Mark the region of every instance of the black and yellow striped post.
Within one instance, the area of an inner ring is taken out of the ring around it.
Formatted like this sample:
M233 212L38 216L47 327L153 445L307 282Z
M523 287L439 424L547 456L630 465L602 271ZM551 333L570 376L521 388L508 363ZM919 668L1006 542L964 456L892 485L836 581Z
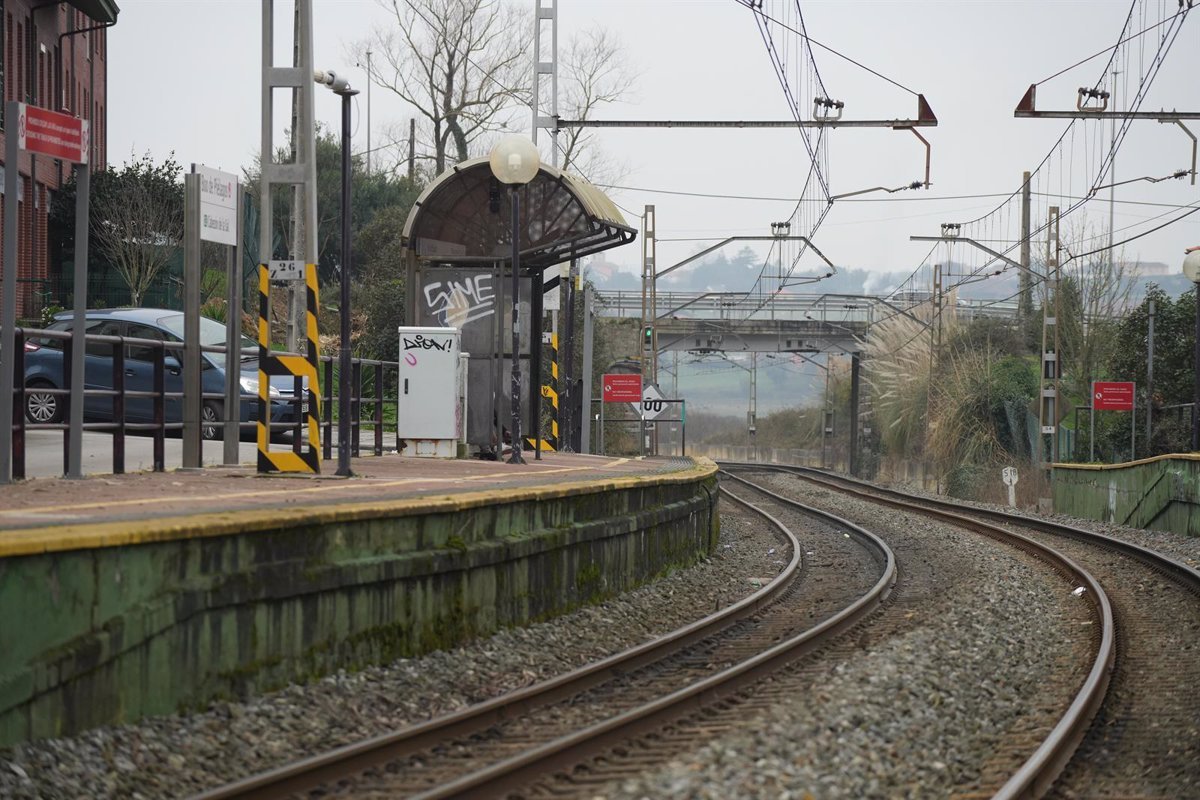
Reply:
M257 442L258 446L258 472L303 472L319 474L321 462L320 437L321 392L318 377L319 346L317 320L318 296L317 274L315 264L305 264L306 302L306 355L278 356L270 352L269 296L270 286L268 266L260 263L259 270L260 314L258 324L259 357ZM307 449L273 452L269 451L271 411L269 378L275 374L301 378L307 384L306 423L308 438Z
M543 384L541 388L541 396L549 400L551 407L551 429L549 434L542 439L542 450L553 452L559 450L559 404L558 381L559 374L558 359L559 340L557 332L553 332L550 339L552 352L551 365L551 381L549 385ZM527 441L531 449L535 446L533 439L528 437Z

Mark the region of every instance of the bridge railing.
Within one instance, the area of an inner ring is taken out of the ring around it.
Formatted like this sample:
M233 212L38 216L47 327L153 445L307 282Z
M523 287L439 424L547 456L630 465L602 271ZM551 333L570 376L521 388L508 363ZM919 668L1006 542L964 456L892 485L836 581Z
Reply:
M757 294L714 292L659 292L656 299L655 318L736 321L746 320L757 321L786 320L840 323L871 323L879 312L879 305L875 298L826 294ZM598 311L601 315L622 318L640 318L642 311L642 295L640 291L602 292Z
M905 311L911 311L929 300L867 295L802 293L758 294L695 291L691 292L658 292L656 300L655 318L663 319L738 321L804 320L829 323L854 323L870 325ZM1012 318L1018 314L1017 301L976 300L958 299L953 305L947 304L944 310L966 319L985 317ZM599 313L603 316L640 319L642 314L642 293L638 291L600 292Z

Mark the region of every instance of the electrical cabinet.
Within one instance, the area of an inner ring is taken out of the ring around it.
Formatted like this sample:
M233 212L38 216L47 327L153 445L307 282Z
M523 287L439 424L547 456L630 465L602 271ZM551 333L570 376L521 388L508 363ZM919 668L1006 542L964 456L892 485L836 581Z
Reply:
M454 458L457 454L457 445L462 433L462 384L460 361L460 330L453 328L419 327L399 327L399 371L397 427L398 438L403 442L402 456Z

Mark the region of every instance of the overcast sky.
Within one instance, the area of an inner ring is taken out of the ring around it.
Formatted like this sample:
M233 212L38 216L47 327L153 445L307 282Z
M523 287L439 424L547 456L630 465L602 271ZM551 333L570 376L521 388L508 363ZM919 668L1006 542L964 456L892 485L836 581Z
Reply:
M974 218L1000 202L998 197L937 200L932 198L1009 193L1019 188L1022 170L1035 168L1064 129L1066 120L1014 120L1012 111L1028 86L1114 43L1130 5L1126 0L877 2L803 2L809 35L927 97L939 119L939 127L921 131L932 143L932 189L837 202L815 237L820 249L840 266L909 270L927 254L930 245L908 242L910 234L937 235L940 222ZM113 165L141 152L236 171L251 163L259 142L261 7L259 0L213 0L199 5L160 0L121 0L119 23L110 33L109 152ZM750 10L731 0L559 0L560 39L599 22L619 35L639 76L630 102L603 112L605 118L706 119L788 119L784 97ZM795 130L727 130L633 129L601 132L602 147L630 167L619 188L609 193L633 217L647 202L657 205L659 239L693 239L769 233L770 222L787 217L793 202L687 197L646 190L796 198L807 167L802 140ZM904 184L924 177L924 152L913 135L903 131L842 129L832 132L829 176L833 193ZM350 63L349 46L388 19L373 0L314 0L316 64L348 72L354 85L365 88L365 71ZM913 96L818 49L817 62L830 94L846 103L846 119L915 117ZM1175 125L1137 122L1117 157L1117 179L1163 175L1190 166L1190 142ZM1189 19L1142 109L1200 110L1200 14ZM1129 245L1129 254L1178 267L1185 247L1200 243L1200 213ZM1099 59L1039 87L1039 109L1073 109L1076 87L1092 84L1105 61ZM1200 203L1200 186L1170 181L1120 187L1117 200L1180 204ZM374 144L390 126L405 125L412 113L377 87L371 93ZM1170 208L1119 202L1114 209L1119 239ZM678 240L659 246L660 269L708 244ZM338 98L320 89L316 117L336 131L339 125ZM367 148L366 96L357 101L355 150ZM612 260L634 269L641 255L635 244L611 254ZM281 34L290 25L291 3L276 2ZM1107 223L1106 191L1088 217ZM1200 121L1185 123L1198 135ZM1176 7L1173 0L1150 9Z

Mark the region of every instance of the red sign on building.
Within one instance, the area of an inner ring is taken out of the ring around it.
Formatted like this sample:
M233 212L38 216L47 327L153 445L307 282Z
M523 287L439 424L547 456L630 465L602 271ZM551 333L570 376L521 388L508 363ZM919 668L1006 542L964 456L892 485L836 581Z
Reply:
M22 103L18 110L18 144L21 149L76 163L88 163L89 133L88 122L75 117Z
M638 374L604 374L602 384L602 402L628 402L640 404L642 400L642 376Z
M1093 409L1099 410L1132 411L1134 407L1134 400L1135 382L1093 382Z

